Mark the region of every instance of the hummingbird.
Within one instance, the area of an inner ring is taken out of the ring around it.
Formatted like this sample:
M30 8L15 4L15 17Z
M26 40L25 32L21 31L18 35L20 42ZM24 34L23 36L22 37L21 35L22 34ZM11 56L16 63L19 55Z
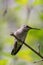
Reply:
M11 33L10 35L14 37L14 35L18 38L22 40L23 41L25 41L28 31L32 29L38 30L40 29L34 28L33 28L27 25L24 25L18 29L15 33ZM14 47L13 48L11 52L11 55L16 55L18 53L22 46L23 45L19 40L15 39Z

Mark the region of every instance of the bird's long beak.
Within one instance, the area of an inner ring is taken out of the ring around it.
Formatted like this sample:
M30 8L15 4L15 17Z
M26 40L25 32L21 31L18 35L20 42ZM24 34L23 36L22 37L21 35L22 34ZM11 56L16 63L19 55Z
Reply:
M41 29L29 27L30 29L39 30Z
M35 30L39 30L41 29L35 28L30 28Z

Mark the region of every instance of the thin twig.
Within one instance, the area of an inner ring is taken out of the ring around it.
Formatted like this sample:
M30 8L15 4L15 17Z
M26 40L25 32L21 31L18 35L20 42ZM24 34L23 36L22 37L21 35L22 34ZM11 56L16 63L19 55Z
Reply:
M42 61L43 61L43 59L40 60L32 62L34 63L38 63Z
M17 37L12 33L13 35L11 36L13 36L19 41L30 49L40 57L41 57L42 60L43 58L43 56L40 54L30 46L23 41Z

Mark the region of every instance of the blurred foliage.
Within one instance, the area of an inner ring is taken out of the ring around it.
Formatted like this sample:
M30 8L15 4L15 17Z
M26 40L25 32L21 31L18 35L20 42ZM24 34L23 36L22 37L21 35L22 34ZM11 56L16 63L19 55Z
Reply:
M26 5L28 1L29 0L15 0L18 4L22 5Z
M43 30L38 30L40 31L34 30L29 30L31 31L27 33L29 33L27 36L26 41L30 46L36 50L37 50L38 53L38 45L39 43L41 47L40 51L40 52L43 56L43 50L42 52L43 49ZM36 57L35 55L35 53L34 55L32 51L31 55L32 53L32 57L35 59L34 60L38 58ZM35 56L35 57L33 57L34 56ZM41 46L41 45L42 45L42 46Z
M29 63L30 62L34 62L32 61L40 60L40 57L38 56L33 52L25 46L23 45L21 49L16 56L12 56L11 53L11 51L13 47L15 40L14 38L10 36L11 31L12 32L15 32L21 25L26 24L32 27L39 28L42 30L30 30L27 35L25 42L28 44L38 52L39 52L38 45L39 43L40 45L40 54L43 55L43 0L7 0L7 3L6 2L6 0L0 0L0 65L43 65L43 62L35 63L37 64ZM31 11L27 21L25 21L27 17L27 4L29 8L30 6L30 8L33 7L33 9ZM7 12L3 17L3 14L6 9L6 5L7 5Z
M34 0L33 4L37 6L38 5L43 5L43 0Z
M31 51L25 48L26 49L20 50L22 51L18 53L18 57L20 57L20 58L25 60L26 58L27 62L28 60L31 61L32 61L32 58L30 54L31 54Z
M0 60L0 65L7 65L7 62L9 61L5 60Z

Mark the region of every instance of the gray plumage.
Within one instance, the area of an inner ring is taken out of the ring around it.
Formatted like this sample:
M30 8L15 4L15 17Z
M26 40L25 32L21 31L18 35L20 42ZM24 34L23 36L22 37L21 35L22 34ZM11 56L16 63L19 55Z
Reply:
M25 41L26 36L28 31L31 29L35 29L38 30L35 28L29 27L28 25L24 25L13 34L11 34L12 36L15 35L15 36L23 41ZM12 55L16 55L17 53L21 48L23 44L19 41L16 39L15 40L14 46L11 52Z

